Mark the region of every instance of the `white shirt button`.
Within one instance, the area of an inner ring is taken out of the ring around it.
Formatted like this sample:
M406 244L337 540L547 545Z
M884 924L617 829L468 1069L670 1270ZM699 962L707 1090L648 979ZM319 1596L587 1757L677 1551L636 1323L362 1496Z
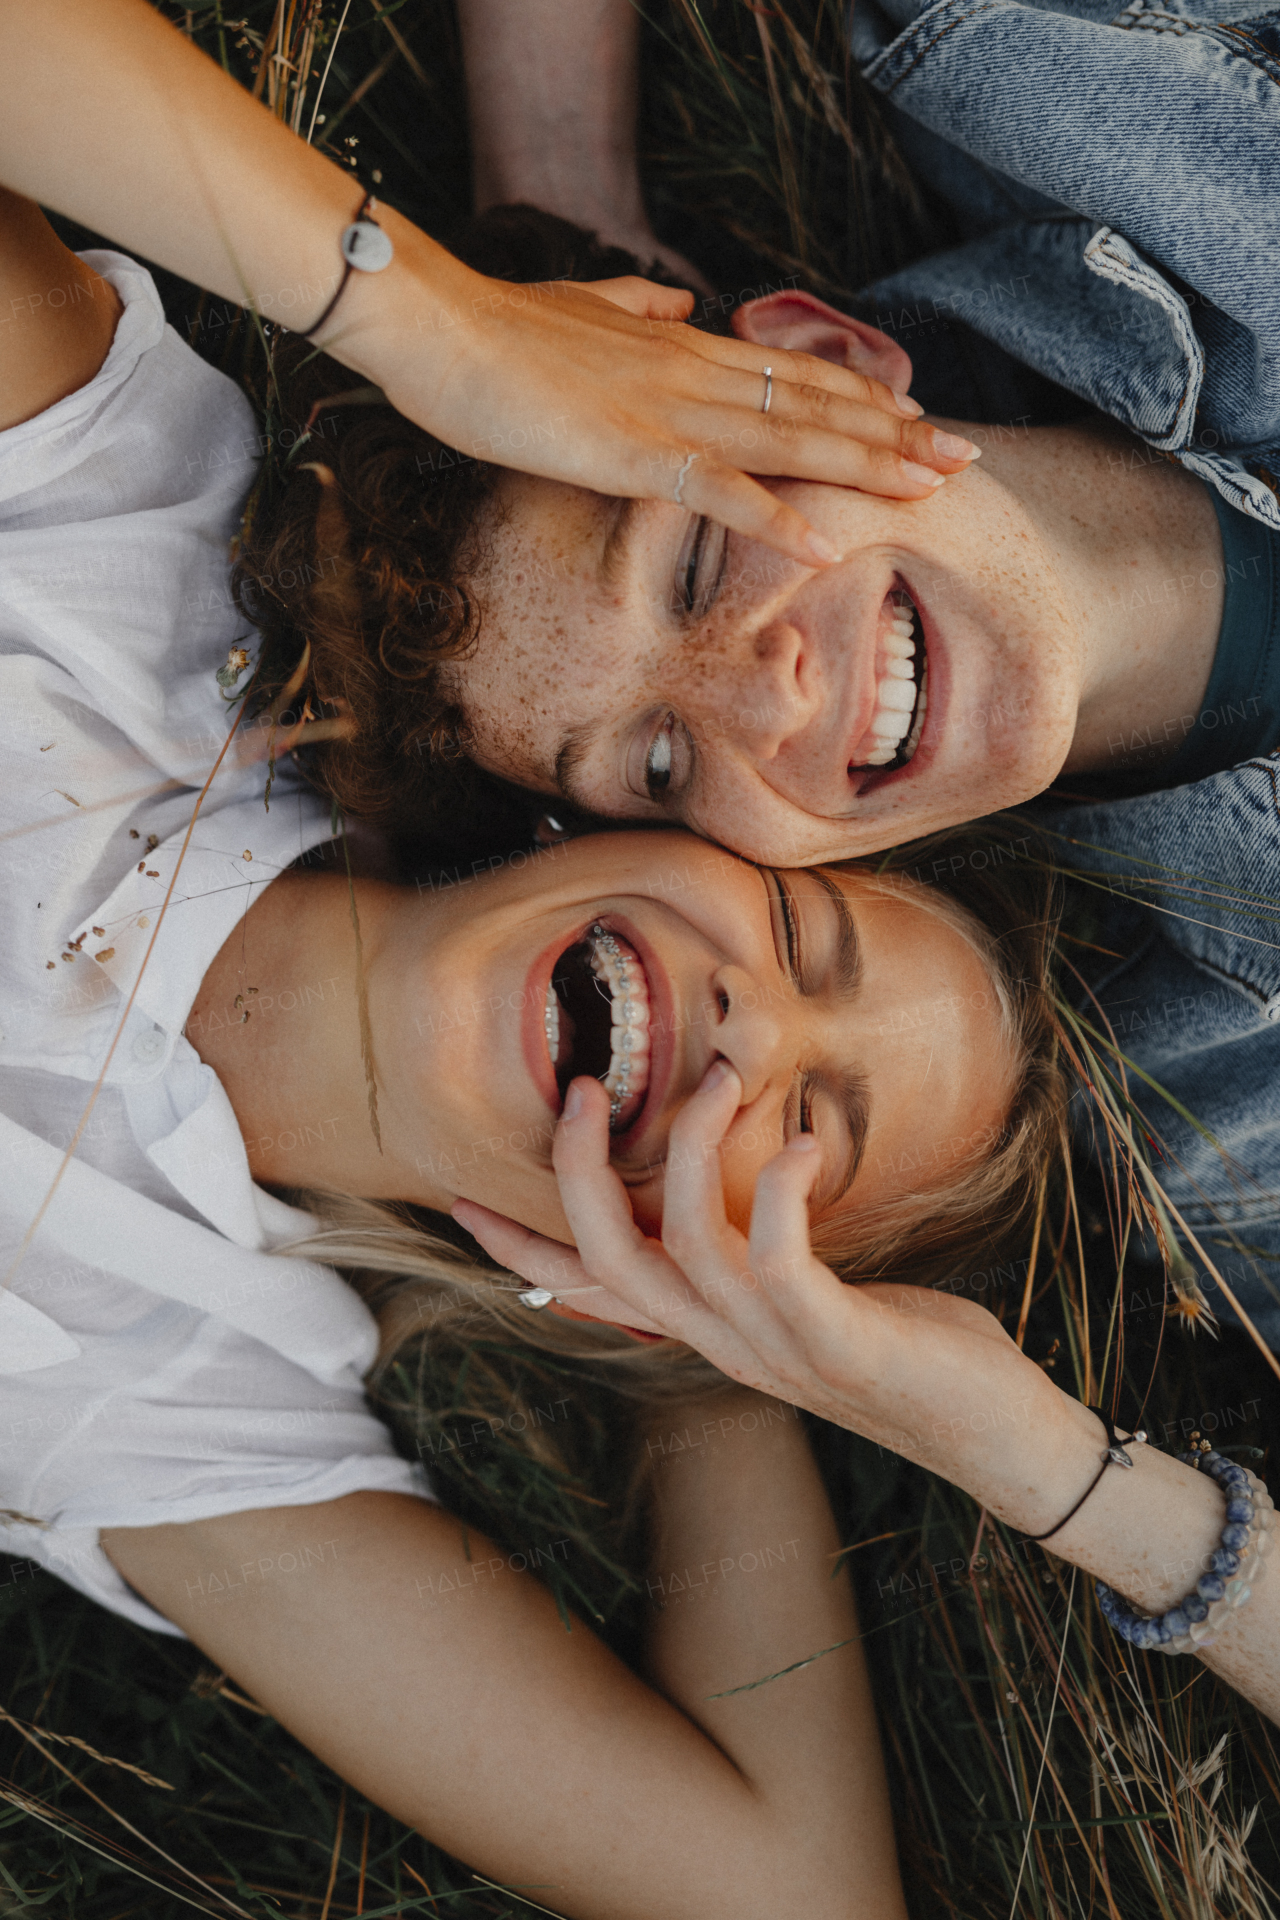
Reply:
M167 1044L165 1035L161 1029L153 1028L137 1035L132 1044L132 1052L135 1059L143 1064L150 1065L158 1061L165 1053Z

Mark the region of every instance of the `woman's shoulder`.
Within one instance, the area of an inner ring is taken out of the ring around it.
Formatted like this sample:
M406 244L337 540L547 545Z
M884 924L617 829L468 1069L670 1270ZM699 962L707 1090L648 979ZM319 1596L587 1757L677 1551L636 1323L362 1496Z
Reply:
M86 252L81 258L117 291L123 309L110 350L95 377L36 416L0 433L0 530L35 532L102 518L118 522L132 512L195 504L208 495L242 497L252 480L261 449L252 408L240 387L197 355L168 324L151 273L126 255L103 250Z

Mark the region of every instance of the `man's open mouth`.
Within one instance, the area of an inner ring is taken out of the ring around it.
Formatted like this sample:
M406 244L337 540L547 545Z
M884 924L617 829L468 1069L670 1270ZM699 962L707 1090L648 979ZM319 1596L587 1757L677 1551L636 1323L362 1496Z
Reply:
M543 1020L548 1052L561 1097L573 1079L584 1074L602 1081L611 1099L610 1131L624 1133L640 1112L650 1080L650 991L644 967L634 949L618 935L596 924L556 961L546 995Z
M893 588L880 611L876 648L876 706L868 726L852 752L848 765L848 773L904 766L912 759L920 743L928 707L928 662L921 623L910 594L903 588Z

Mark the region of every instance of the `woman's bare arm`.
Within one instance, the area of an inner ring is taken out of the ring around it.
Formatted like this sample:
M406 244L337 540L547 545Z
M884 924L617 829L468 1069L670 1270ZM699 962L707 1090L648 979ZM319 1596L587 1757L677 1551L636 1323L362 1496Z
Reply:
M590 1312L666 1332L696 1347L732 1378L801 1405L943 1475L1020 1532L1038 1535L1066 1515L1097 1473L1106 1440L1098 1418L1052 1383L984 1307L942 1293L885 1283L846 1287L810 1250L807 1199L818 1161L802 1135L767 1165L757 1186L749 1242L726 1221L717 1147L738 1109L742 1084L731 1069L688 1102L671 1130L662 1243L641 1235L609 1159L608 1099L586 1080L578 1118L559 1122L553 1151L565 1210L577 1241L577 1254L467 1202L453 1211L499 1263L537 1283L551 1263L555 1286L595 1288ZM1192 1589L1225 1524L1223 1495L1208 1477L1151 1447L1136 1446L1133 1469L1110 1471L1048 1548L1155 1615L1172 1606ZM1247 1605L1225 1617L1212 1648L1195 1655L1280 1724L1280 1575L1273 1552Z
M566 1633L548 1593L521 1565L435 1507L404 1496L362 1493L322 1506L257 1511L184 1526L110 1531L102 1542L125 1577L313 1750L362 1792L482 1872L577 1920L893 1919L904 1914L864 1661L856 1643L770 1685L718 1700L707 1698L785 1668L858 1631L847 1586L829 1576L839 1541L795 1411L740 1391L651 1420L644 1439L656 1468L652 1659L657 1691L629 1671L579 1621ZM526 1550L564 1556L566 1543L528 1540Z
M760 440L762 348L680 327L692 298L633 278L602 283L608 297L562 282L529 293L472 271L388 207L377 214L394 244L396 258L381 274L354 273L331 320L313 331L339 282L339 238L356 213L362 193L348 173L310 147L141 0L0 0L0 69L5 73L6 109L0 120L0 181L204 286L315 338L413 420L470 454L616 495L670 499L690 453L683 503L812 566L837 557L797 510L748 476L764 472L852 485L892 497L927 498L941 474L964 469L938 452L932 428L883 384L809 356L774 348L770 434Z
M94 378L109 350L122 306L113 288L61 243L35 204L0 187L0 431L35 416Z

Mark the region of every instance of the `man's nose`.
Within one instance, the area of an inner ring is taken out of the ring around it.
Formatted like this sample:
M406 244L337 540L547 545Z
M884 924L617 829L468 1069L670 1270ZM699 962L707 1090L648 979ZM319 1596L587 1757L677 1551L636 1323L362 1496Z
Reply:
M739 657L726 661L720 673L703 679L700 722L709 733L733 744L757 763L772 761L805 730L822 708L821 670L796 627L780 619L750 636Z
M743 1106L753 1103L780 1075L789 1080L795 1051L794 1012L782 987L764 984L748 971L731 964L718 970L713 981L715 1015L712 1037L713 1048L732 1064L743 1084Z

